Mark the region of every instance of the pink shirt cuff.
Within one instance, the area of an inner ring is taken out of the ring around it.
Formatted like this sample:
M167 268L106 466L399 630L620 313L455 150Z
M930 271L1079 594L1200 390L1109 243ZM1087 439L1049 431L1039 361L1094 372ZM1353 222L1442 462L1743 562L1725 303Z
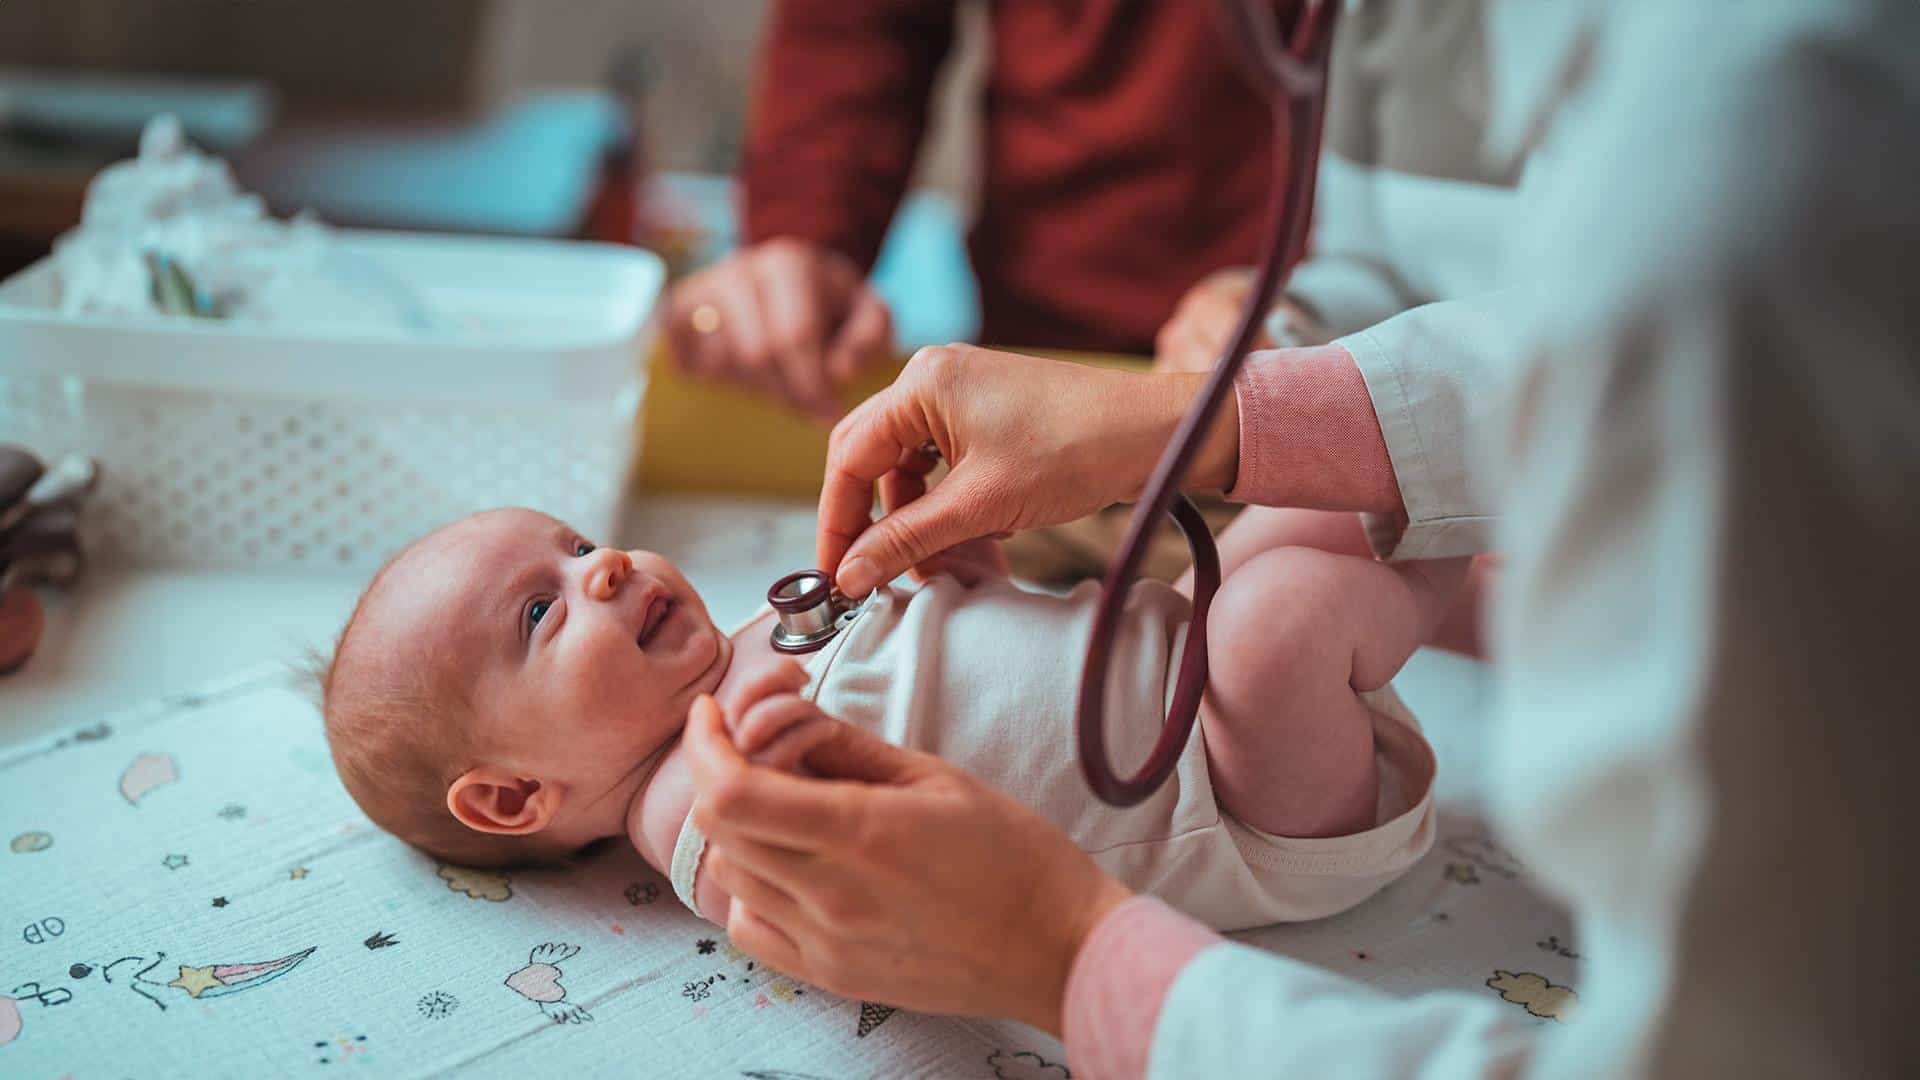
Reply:
M1266 351L1251 355L1235 381L1240 430L1238 474L1229 495L1236 501L1258 505L1395 514L1405 513L1388 450L1365 382L1351 354L1339 344Z
M1088 935L1069 974L1064 1009L1064 1037L1069 1063L1076 1076L1100 1080L1145 1076L1160 1009L1177 975L1200 951L1223 940L1206 927L1150 897L1136 896L1115 907Z

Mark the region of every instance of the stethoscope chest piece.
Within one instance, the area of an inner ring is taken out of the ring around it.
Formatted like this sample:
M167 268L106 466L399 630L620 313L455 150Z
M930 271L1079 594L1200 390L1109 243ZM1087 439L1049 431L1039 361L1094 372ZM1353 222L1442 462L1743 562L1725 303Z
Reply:
M777 651L790 654L804 654L820 649L853 621L858 609L834 588L828 576L818 570L802 570L779 579L769 590L767 598L776 615L776 623L771 632L771 643Z

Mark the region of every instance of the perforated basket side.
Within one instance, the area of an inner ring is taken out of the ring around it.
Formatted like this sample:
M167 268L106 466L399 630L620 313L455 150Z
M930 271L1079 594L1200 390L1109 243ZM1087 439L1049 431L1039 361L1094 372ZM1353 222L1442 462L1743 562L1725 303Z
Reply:
M417 537L468 512L504 505L532 506L568 521L589 535L607 536L617 518L631 435L631 413L604 403L505 406L370 402L142 388L41 377L5 381L0 430L11 430L9 414L36 419L35 449L48 453L79 449L101 459L105 476L89 513L89 537L100 556L130 562L374 567Z

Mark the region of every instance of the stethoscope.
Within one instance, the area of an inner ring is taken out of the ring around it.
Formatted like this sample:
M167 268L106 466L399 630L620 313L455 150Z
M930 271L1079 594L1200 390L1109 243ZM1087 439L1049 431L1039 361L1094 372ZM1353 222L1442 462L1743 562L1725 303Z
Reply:
M1210 603L1220 584L1220 562L1209 528L1193 503L1177 491L1210 425L1227 399L1269 307L1303 252L1309 222L1337 0L1304 0L1289 34L1267 13L1271 0L1220 0L1227 38L1273 92L1277 153L1272 233L1230 347L1176 431L1135 508L1119 554L1104 578L1080 681L1076 721L1079 758L1088 786L1103 801L1120 808L1142 802L1170 777L1191 734L1208 677L1206 630ZM1129 778L1118 776L1109 758L1103 715L1111 649L1128 594L1157 520L1169 515L1187 539L1195 564L1192 615L1162 733L1139 771ZM771 642L782 653L807 653L821 648L857 617L859 608L838 593L825 573L805 569L781 578L768 592L768 603L777 616Z

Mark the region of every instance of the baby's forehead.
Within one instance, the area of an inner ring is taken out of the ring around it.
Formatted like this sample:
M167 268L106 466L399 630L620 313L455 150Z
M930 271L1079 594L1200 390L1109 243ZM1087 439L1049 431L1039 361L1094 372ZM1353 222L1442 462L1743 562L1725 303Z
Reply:
M531 510L509 509L481 512L447 525L416 542L395 560L394 571L405 571L407 576L423 577L476 565L518 561L570 534L566 525L551 517Z
M533 511L507 510L475 515L437 530L405 550L373 584L359 614L368 634L382 638L397 634L441 636L456 631L495 594L504 574L567 531L561 522Z

